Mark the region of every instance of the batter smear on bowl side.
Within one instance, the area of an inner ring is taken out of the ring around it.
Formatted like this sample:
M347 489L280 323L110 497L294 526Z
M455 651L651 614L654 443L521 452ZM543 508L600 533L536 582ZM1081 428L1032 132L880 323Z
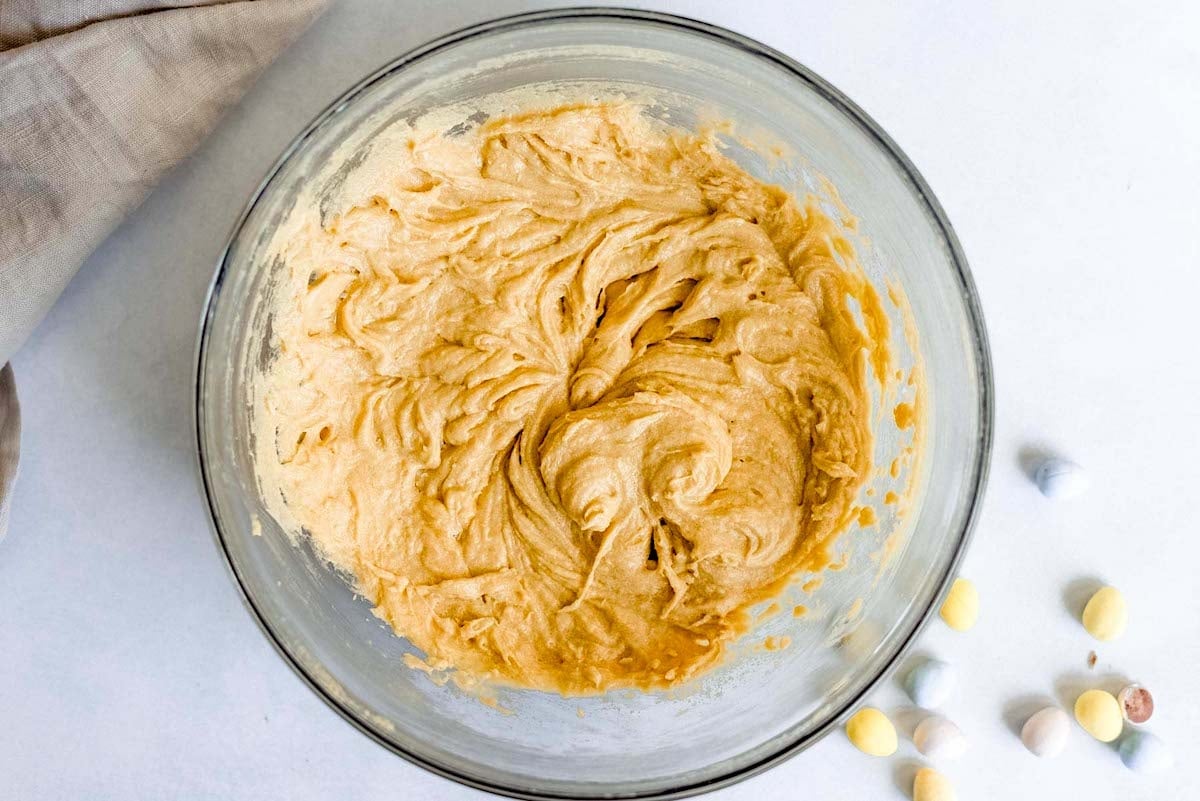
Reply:
M428 664L497 683L577 694L627 687L654 688L679 684L718 663L726 646L749 627L751 605L776 595L798 571L822 569L833 540L855 520L854 498L872 470L871 385L890 375L886 319L838 224L820 210L750 176L706 138L650 120L633 104L563 106L497 119L460 136L414 135L343 209L294 228L282 250L288 276L273 319L275 358L257 394L258 469L273 512L352 579L383 619L425 653Z

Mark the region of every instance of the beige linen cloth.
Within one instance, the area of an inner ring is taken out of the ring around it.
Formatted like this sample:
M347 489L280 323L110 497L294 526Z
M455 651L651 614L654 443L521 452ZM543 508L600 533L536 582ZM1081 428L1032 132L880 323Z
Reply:
M144 199L163 174L191 152L262 71L325 7L327 0L246 0L242 2L141 0L0 0L0 366L0 518L0 539L5 535L19 452L20 418L12 367L6 363L45 314L88 255Z

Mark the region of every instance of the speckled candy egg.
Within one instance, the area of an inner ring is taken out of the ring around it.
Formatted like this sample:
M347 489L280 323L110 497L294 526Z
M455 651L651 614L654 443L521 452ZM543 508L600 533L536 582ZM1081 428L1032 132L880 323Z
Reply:
M957 759L967 750L967 739L957 725L943 717L934 716L924 719L916 728L913 735L913 742L920 753L936 761Z
M1041 463L1034 473L1034 481L1043 495L1049 498L1073 498L1083 494L1088 488L1090 483L1087 475L1083 468L1071 461L1052 457Z
M1067 714L1059 707L1046 707L1033 714L1021 729L1021 741L1030 752L1040 757L1055 757L1064 750L1069 736L1070 724Z
M905 675L902 687L914 703L922 708L933 709L940 707L947 701L956 683L956 674L951 664L935 659L930 659L916 666Z
M956 801L957 797L955 790L947 777L930 768L921 768L915 775L912 796L914 801Z
M1173 761L1171 754L1163 741L1149 732L1141 731L1134 731L1122 740L1119 749L1119 755L1124 765L1135 772L1149 774L1161 772L1169 768Z
M1147 689L1136 684L1131 684L1122 689L1117 697L1124 718L1132 724L1141 724L1147 722L1152 716L1154 709L1154 702L1151 694Z

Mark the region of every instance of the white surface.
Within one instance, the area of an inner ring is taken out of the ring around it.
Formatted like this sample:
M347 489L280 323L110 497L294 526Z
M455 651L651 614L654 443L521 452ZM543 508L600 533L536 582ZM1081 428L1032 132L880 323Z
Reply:
M973 267L990 328L998 384L996 446L983 518L964 569L981 591L983 612L976 630L961 636L935 621L920 645L959 667L959 689L945 710L972 739L969 754L946 768L964 799L1175 799L1196 796L1200 611L1195 581L1200 535L1194 514L1200 429L1196 312L1200 286L1200 12L1195 2L1139 3L810 3L676 2L656 6L727 25L793 55L847 92L888 130L923 172L955 223ZM14 363L27 426L10 536L0 548L0 799L368 799L485 797L414 768L366 739L324 706L278 659L243 609L211 540L193 469L190 400L195 326L215 258L245 199L286 142L341 89L396 54L455 27L534 4L371 3L345 0L275 65L205 145L95 254ZM1154 691L1158 708L1151 728L1173 746L1176 768L1164 777L1135 777L1108 748L1073 728L1069 749L1056 760L1039 761L1025 752L1014 731L1037 698L1072 700L1077 687L1135 676ZM724 799L903 799L918 756L908 740L891 760L867 758L836 733L810 751L753 780L711 796ZM1087 466L1094 486L1082 500L1053 503L1041 497L1018 466L1023 447L1048 445ZM1092 643L1067 609L1094 576L1120 585L1131 603L1130 631L1114 644ZM893 681L874 701L894 713L904 700ZM1094 647L1100 662L1089 672L1084 659Z

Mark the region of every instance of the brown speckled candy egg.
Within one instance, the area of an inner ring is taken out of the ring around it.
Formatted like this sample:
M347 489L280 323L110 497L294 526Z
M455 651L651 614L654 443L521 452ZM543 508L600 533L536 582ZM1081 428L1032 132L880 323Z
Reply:
M1137 684L1133 684L1121 689L1117 699L1120 705L1123 717L1132 724L1142 724L1149 720L1154 710L1154 703L1153 698L1149 691Z

